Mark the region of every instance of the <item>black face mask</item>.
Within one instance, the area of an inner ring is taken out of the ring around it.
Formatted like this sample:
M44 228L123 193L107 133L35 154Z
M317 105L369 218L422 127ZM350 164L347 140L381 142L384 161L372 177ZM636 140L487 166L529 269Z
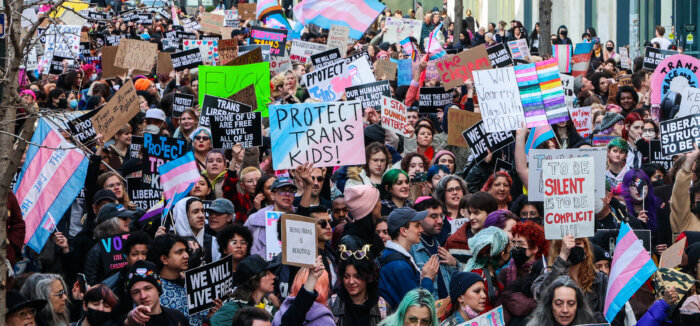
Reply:
M59 99L57 106L60 108L64 108L64 110L67 106L67 99L63 98L64 99Z
M653 181L652 184L654 187L659 187L664 185L664 181L663 179L659 179L660 180Z
M519 266L523 265L530 257L527 256L526 251L528 249L521 247L517 248L513 248L511 251L511 256L513 259L516 265Z
M564 30L560 31L560 33L563 37L567 37L568 33L568 32L567 30Z
M606 48L608 52L612 52L614 49L614 47L606 47Z
M583 248L579 246L574 246L570 251L570 253L567 261L573 265L576 265L582 262L586 257L585 252Z
M693 209L693 213L698 217L700 217L700 201L696 201L694 206Z
M108 321L112 319L112 313L110 312L101 311L90 308L89 307L87 311L85 314L86 318L90 324L91 325L102 325L106 323Z

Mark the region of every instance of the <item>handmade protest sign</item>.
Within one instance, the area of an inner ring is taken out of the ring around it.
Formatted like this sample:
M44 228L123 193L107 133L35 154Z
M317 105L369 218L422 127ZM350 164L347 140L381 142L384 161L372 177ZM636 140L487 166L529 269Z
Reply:
M78 25L62 25L52 24L43 32L42 36L45 38L44 55L39 64L46 71L53 55L62 57L75 58L79 57L79 47L81 30L82 26Z
M253 20L257 19L256 10L257 4L255 3L239 3L238 6L239 20L245 21L248 20Z
M396 80L396 73L398 65L390 60L378 60L374 62L375 68L375 73L376 78L390 80Z
M314 54L328 50L329 48L327 45L297 40L292 40L292 44L289 56L291 60L296 61L303 63L310 62L310 56Z
M311 55L310 57L315 69L319 69L325 66L335 63L339 61L346 61L342 57L340 53L337 48L331 48L331 49Z
M668 50L664 50L653 47L646 47L644 53L643 70L654 71L661 62L668 57L673 55L678 54L678 51Z
M629 49L626 47L620 47L618 48L618 52L620 55L620 65L622 69L630 69L632 68L632 64L631 60L629 56Z
M126 241L130 234L126 233L99 239L98 243L100 243L100 253L102 264L103 271L116 271L123 268L128 264L126 254Z
M364 84L376 82L375 76L372 74L371 61L364 57L360 57L352 61L345 60L346 64L346 68L347 74L351 79L351 85L356 86Z
M312 103L305 103L270 106L270 131L272 150L272 159L275 170L286 169L292 169L306 162L313 163L315 167L326 167L342 165L356 165L365 163L363 128L362 114L363 110L360 101Z
M382 96L391 97L391 91L389 81L381 81L372 83L349 87L346 90L346 98L349 100L356 100L360 101L363 109L366 108L371 107L378 111L381 110L382 104Z
M679 118L660 122L660 135L662 154L665 157L677 154L689 152L694 150L694 144L700 144L700 114L694 114Z
M142 162L142 182L151 188L158 189L162 189L159 180L160 175L158 171L158 167L164 164L180 157L186 153L188 149L186 140L172 138L164 136L153 135L148 133L144 133L143 138L143 151L144 156Z
M209 117L211 125L211 129L213 136L213 147L225 149L232 148L235 144L240 143L244 149L258 146L262 146L262 119L261 112L248 112L246 113L233 113L222 115L214 115Z
M240 22L239 20L238 9L236 8L232 8L229 10L224 10L224 21L223 26L226 27L238 27Z
M594 236L594 211L595 207L594 196L594 181L595 165L592 157L583 157L585 158L545 160L543 168L544 200L545 217L544 215L545 238L549 240L562 238L567 235L572 235L576 238Z
M627 86L631 86L633 87L632 79L632 75L631 74L628 74L624 75L620 75L615 78L618 80L618 87Z
M199 23L195 17L188 17L182 19L182 24L184 27L185 31L189 32L196 31L200 30L201 27Z
M144 41L140 41L133 39L122 39L118 46L114 64L118 67L127 69L131 68L146 71L150 71L153 66L157 54L158 44Z
M410 59L403 59L398 61L397 72L397 82L398 86L410 85L413 78L412 60Z
M263 118L268 115L267 105L270 95L270 82L269 63L262 62L253 64L236 66L199 66L199 102L201 108L205 94L226 98L252 84L255 86L255 93L257 100L258 109L263 113Z
M536 65L532 63L514 66L514 69L518 85L526 123L528 128L532 128L548 124L546 112L542 100L542 96L539 82L536 71Z
M232 95L228 97L228 99L241 103L245 104L251 107L253 111L257 111L257 103L255 89L254 85L249 85Z
M238 113L252 112L252 108L250 106L228 99L209 95L205 95L201 107L201 113L199 121L199 126L211 126L210 120L214 116L223 116Z
M593 43L577 43L572 57L573 65L571 73L573 77L575 77L583 75L587 72L592 55L593 47Z
M97 113L91 118L91 122L96 132L102 135L106 139L111 139L116 133L120 129L132 119L140 111L138 98L132 81L128 80L112 97L108 103Z
M170 58L170 53L166 52L158 52L157 59L156 73L159 74L163 74L167 75L168 74L173 70L174 70L172 63L171 56Z
M79 69L81 66L77 65L74 59L67 57L62 57L54 54L51 58L49 69L49 73L58 75L64 72L63 62L65 61L67 65L65 69Z
M681 101L679 109L676 118L680 118L686 116L700 113L700 89L692 87L686 87L683 92Z
M302 76L303 85L306 85L310 97L318 99L325 102L328 102L340 99L346 88L352 86L352 77L346 75L346 64L344 61L340 61L307 73Z
M662 153L661 141L657 139L652 139L649 143L649 153L650 163L656 163L661 165L668 171L673 165L673 156L663 156Z
M455 108L450 108L447 113L448 115L448 134L447 141L448 145L457 146L467 148L468 146L462 134L463 131L469 128L481 120L481 114Z
M195 107L195 100L194 95L190 94L179 93L175 92L173 96L172 113L173 117L177 118L181 116L182 112L189 108Z
M289 70L290 71L293 69L291 61L288 57L271 57L270 63L270 67L271 71L277 74L280 74L285 72Z
M513 67L505 67L486 70L477 70L473 71L474 85L479 101L479 107L486 132L490 133L504 131L517 130L521 128L524 120L523 106L520 99L518 87Z
M513 61L511 57L509 52L502 43L497 43L497 44L488 48L487 49L488 56L490 63L493 67L497 67L501 68L513 65Z
M477 70L488 69L492 68L485 46L483 44L452 56L448 56L444 61L440 61L436 63L439 77L443 84L444 90L450 90L463 84L467 80L472 78L472 71Z
M571 73L572 48L572 45L568 44L552 44L553 55L557 60L558 65L558 69L560 73Z
M583 137L587 137L592 131L592 123L591 106L587 107L568 108L571 119L578 133Z
M144 184L141 177L132 177L130 178L126 178L127 182L127 188L129 192L129 198L131 203L144 210L148 210L158 204L162 197L162 190L157 188L151 188L149 184Z
M662 99L671 91L680 94L682 94L685 87L689 87L698 88L700 77L700 60L687 55L677 54L666 58L657 66L652 75L650 88L654 90L651 94L650 104L660 104Z
M172 62L173 69L176 71L182 71L186 69L194 69L203 64L203 62L200 50L197 48L192 48L192 49L180 51L180 52L169 54Z
M129 147L130 154L130 158L136 158L140 159L141 157L141 153L143 146L144 142L142 136L132 136L132 142ZM153 206L148 206L151 207Z
M284 214L281 218L282 228L281 226L282 248L282 263L288 265L312 268L315 264L317 253L316 230L316 220L312 218L291 214Z
M485 313L481 314L477 317L466 322L458 325L459 326L479 326L483 325L494 326L505 326L503 306L501 305Z
M559 74L561 82L564 93L564 97L565 103L568 108L573 108L573 103L575 98L574 93L574 77L569 75L563 74Z
M285 55L286 47L287 31L283 29L268 28L256 26L253 26L251 30L250 44L265 45L270 45L271 49L270 52L271 56L278 57L284 57Z
M214 40L184 40L182 44L182 49L186 50L198 48L200 50L202 59L205 65L219 65L218 41Z
M200 32L210 33L217 34L222 34L221 30L223 26L224 22L224 16L222 15L205 12L200 13L200 22L199 20L200 27Z
M237 57L238 53L238 44L237 40L231 39L221 40L218 42L218 46L220 61L221 63L225 64Z
M556 59L552 58L547 60L535 63L536 67L538 80L540 85L540 91L542 95L542 99L549 124L553 124L568 121L569 117L568 111L566 106L564 93L558 71Z
M98 113L99 109L95 109L80 116L68 121L67 125L71 131L72 137L77 141L84 144L93 141L96 135L96 132L92 124L91 118Z
M387 96L381 96L381 123L383 128L399 135L408 137L410 135L405 128L408 126L406 114L406 107L399 101Z
M338 49L342 57L345 57L348 49L348 43L350 28L347 26L331 25L328 36L327 43L328 46Z
M238 52L239 55L232 60L223 64L226 66L235 66L246 65L256 63L260 63L264 62L263 57L262 51L262 47L256 46L254 49L246 52ZM240 46L239 51L244 47Z
M420 87L419 104L419 113L437 113L439 109L444 109L445 106L452 103L452 92L444 90L442 87Z
M503 132L487 133L485 129L483 121L479 121L469 128L463 131L462 135L472 152L474 158L473 161L477 163L481 161L488 155L488 151L493 152L515 141L511 132Z
M513 59L518 59L527 61L531 61L530 53L529 48L527 44L527 39L517 39L519 40L508 41L507 43L511 53Z
M185 271L185 290L187 295L188 313L191 315L208 309L213 306L213 299L222 298L230 293L233 289L233 256L229 255L215 262Z
M607 148L592 147L590 148L564 149L550 150L552 149L530 149L528 156L529 173L528 178L529 182L528 187L528 201L543 201L545 186L543 176L543 171L546 161L556 159L568 159L592 157L595 163L594 171L599 171L595 177L594 181L595 193L595 198L600 199L605 197L605 178L604 174L599 172L600 171L606 171L607 157Z
M268 261L272 261L275 257L281 253L282 249L282 242L278 239L278 235L277 226L281 217L284 212L268 211L266 212L265 227L266 253L265 259Z
M369 55L367 51L363 51L361 52L356 52L353 54L345 58L346 64L350 64L352 62L356 61L361 58L365 58L368 63L369 63L370 69L374 69L373 62L372 64L372 59Z
M153 21L154 14L152 13L137 13L136 15L138 19L136 21L137 24L148 25L152 25Z
M683 238L675 243L671 246L666 249L661 255L659 263L659 267L672 269L681 264L684 251L686 247L687 238Z
M409 37L413 37L416 39L421 39L422 26L423 22L421 20L411 19L407 19L392 17L387 17L385 24L386 32L384 33L383 42L396 43Z

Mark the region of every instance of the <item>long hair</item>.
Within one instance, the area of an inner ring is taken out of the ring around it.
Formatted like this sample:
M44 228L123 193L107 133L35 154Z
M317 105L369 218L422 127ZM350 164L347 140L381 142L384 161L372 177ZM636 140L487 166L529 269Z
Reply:
M657 226L657 208L661 206L661 202L654 194L653 187L649 178L641 169L633 169L626 172L621 183L621 194L625 201L629 213L636 213L634 207L634 199L630 192L630 188L635 186L633 184L635 179L638 178L645 182L648 187L648 191L645 194L644 206L643 209L647 211L648 220L647 224L650 230L655 230Z
M581 265L579 269L577 283L584 292L591 292L591 288L596 276L596 272L594 268L594 255L590 243L587 238L579 238L575 239L583 241L583 247L585 254L584 260L580 263ZM562 240L552 240L549 252L549 264L551 265L555 259L560 255Z
M502 171L498 171L493 174L489 177L484 185L481 190L482 191L486 192L490 192L490 189L497 178L502 177L504 177L508 183L511 188L513 185L513 180L511 176L506 172ZM506 197L506 201L511 203L512 199L512 198L510 193L509 191L507 199Z
M330 290L329 277L327 271L324 270L319 278L318 277L314 290L319 293L315 301L325 306L328 305L327 301ZM309 275L309 268L301 268L297 273L295 277L292 285L290 291L289 296L297 296L299 291L304 285Z
M264 194L265 183L270 179L275 179L277 178L273 175L267 174L263 174L258 180L258 181L255 188L255 194L252 196L250 196L251 201L259 194L263 193ZM261 203L261 207L265 207L271 204L267 202L267 199L264 199Z
M29 277L25 282L19 292L25 297L31 300L45 300L49 303L45 305L44 308L37 312L37 316L47 322L52 326L65 326L70 325L70 315L68 305L64 312L60 314L55 311L51 303L51 299L54 293L51 293L51 283L57 280L62 284L63 288L66 292L65 296L69 297L70 290L61 276L56 274L41 274L37 273ZM69 298L67 302L71 302Z
M105 189L105 184L109 178L113 176L117 177L122 185L123 195L122 199L118 199L118 202L128 209L134 209L135 207L130 201L128 191L126 185L121 176L116 173L111 171L107 171L99 175L97 179L97 182L101 189Z
M630 125L630 126L635 122L640 121L644 122L643 118L639 113L635 112L630 112L626 117L624 121L624 126ZM629 141L627 128L624 128L622 132L622 138L628 141Z
M553 303L555 290L561 287L567 287L572 289L576 292L577 305L576 314L571 325L579 325L593 323L595 322L594 316L589 307L582 290L573 279L568 276L560 276L554 280L551 284L545 291L544 295L541 297L535 310L532 314L533 318L528 322L527 326L553 326L558 325L553 316L552 305Z
M370 298L378 296L379 268L369 253L369 256L363 259L359 260L353 256L346 260L341 260L338 269L338 274L339 278L343 278L348 266L351 265L356 269L360 279L366 282L367 297ZM347 291L344 286L344 284L341 280L340 292L347 294Z
M368 177L370 177L370 170L369 165L371 156L379 152L384 153L385 157L386 157L385 168L390 166L392 157L389 152L387 148L382 143L376 142L368 144L365 148L366 163L364 164L364 169Z
M232 294L233 298L241 300L248 302L253 300L253 295L255 291L261 284L261 279L269 272L266 270L260 272L236 287Z
M438 326L439 324L436 313L435 302L430 292L422 288L418 288L410 291L404 296L396 311L380 323L379 326L403 326L406 313L410 307L427 307L430 312L431 326Z
M94 238L96 239L105 238L114 235L122 233L120 222L120 217L112 217L102 222L95 227L94 232Z

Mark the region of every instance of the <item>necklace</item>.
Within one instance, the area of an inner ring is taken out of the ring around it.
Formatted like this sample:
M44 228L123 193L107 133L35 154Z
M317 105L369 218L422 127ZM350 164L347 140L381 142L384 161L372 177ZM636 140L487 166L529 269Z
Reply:
M430 247L431 248L435 246L435 240L433 237L432 240L431 238L432 242L431 244L428 244L426 240L424 238L422 234L421 234L420 238L423 243L424 243L426 247Z

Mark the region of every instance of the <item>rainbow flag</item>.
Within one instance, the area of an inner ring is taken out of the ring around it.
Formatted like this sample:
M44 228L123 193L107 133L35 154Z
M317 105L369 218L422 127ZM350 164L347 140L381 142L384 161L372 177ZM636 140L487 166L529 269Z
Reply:
M412 62L415 62L417 57L416 53L417 53L412 42L411 42L409 38L405 38L407 39L402 40L399 42L402 48L404 53L410 55L411 57Z
M24 243L37 252L41 252L46 242L66 211L72 204L84 186L87 172L88 160L83 152L72 144L68 143L60 133L53 129L46 119L40 118L27 151L25 161L13 190L18 201L25 225L25 234ZM32 144L40 144L40 147Z
M553 130L549 124L545 124L545 125L537 127L532 128L528 136L525 147L526 155L528 155L530 150L536 148L541 144L550 139L555 137Z
M163 193L166 203L163 209L163 216L167 215L169 209L173 207L175 203L181 199L187 197L195 182L199 181L200 175L195 160L193 152L189 151L184 155L177 159L166 163L158 167L158 171L160 175L160 181L163 189Z
M567 107L565 101L565 97L558 69L558 63L556 58L550 58L550 59L536 63L537 75L539 82L544 106L549 124L554 124L566 121L570 119Z
M516 79L518 85L524 112L526 124L528 128L532 128L540 126L548 125L547 117L545 109L543 105L541 92L535 64L531 63L532 64L518 65L514 67Z
M446 51L443 49L442 45L438 39L438 32L439 34L442 27L443 23L441 22L430 34L427 48L426 50L430 56L430 60L434 60L442 57L446 55Z
M629 226L629 225L623 222L619 230L608 281L604 309L604 315L608 322L611 322L624 305L632 296L656 271L657 267L648 253Z
M386 6L377 0L303 0L294 7L293 11L295 19L305 26L310 24L314 24L325 29L330 29L331 25L347 26L350 27L349 37L357 40L361 38L365 31L374 21Z

